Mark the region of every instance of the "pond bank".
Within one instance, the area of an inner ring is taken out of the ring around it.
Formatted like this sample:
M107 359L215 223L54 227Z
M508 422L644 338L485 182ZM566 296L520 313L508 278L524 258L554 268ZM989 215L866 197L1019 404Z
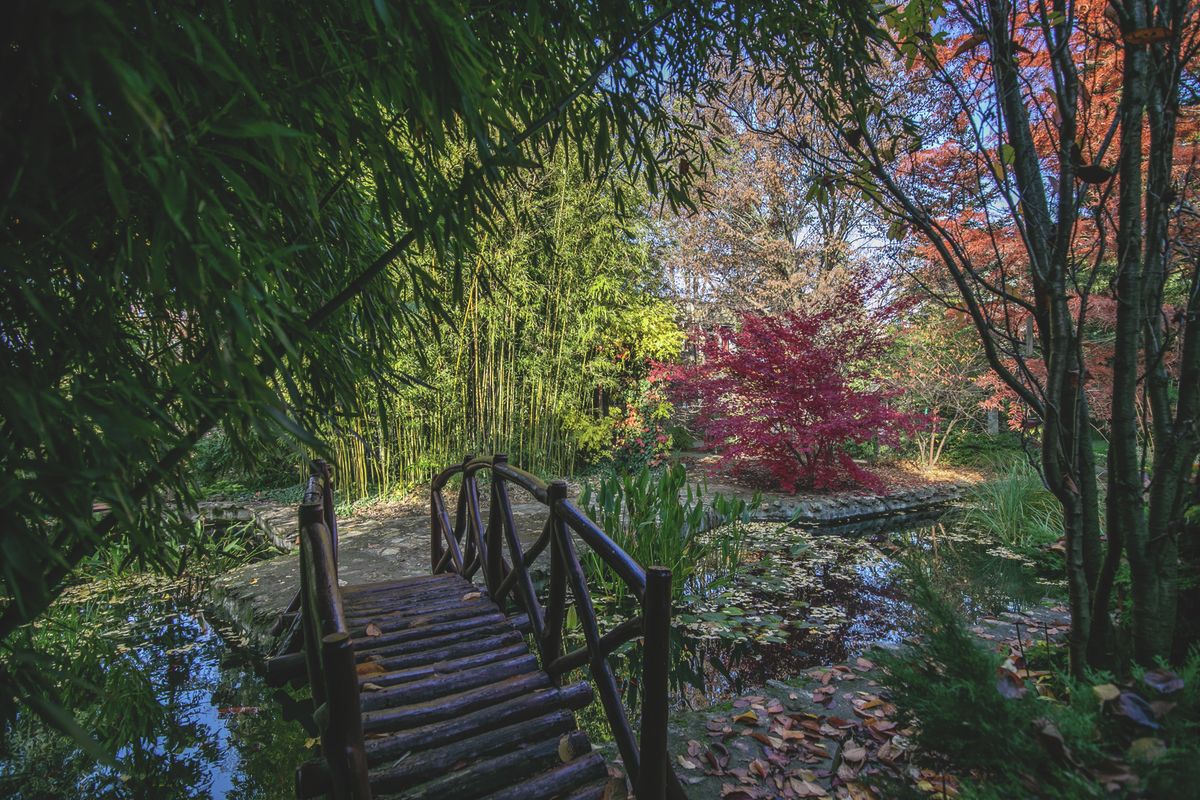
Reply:
M764 494L762 506L753 518L762 521L794 522L802 524L840 525L896 515L903 515L940 509L963 498L974 483L966 481L943 481L921 486L896 488L881 494L865 494L861 492L841 492L819 497L772 494Z
M850 661L810 669L791 679L767 681L765 686L747 690L742 696L702 710L673 713L670 746L672 760L692 800L749 800L756 798L874 798L866 781L881 774L897 778L928 794L956 795L953 777L912 766L911 731L899 727L894 719L897 711L879 680L878 668L869 658L858 657ZM1069 630L1069 612L1062 604L1045 605L978 619L970 630L999 652L1018 655L1042 642L1064 642Z

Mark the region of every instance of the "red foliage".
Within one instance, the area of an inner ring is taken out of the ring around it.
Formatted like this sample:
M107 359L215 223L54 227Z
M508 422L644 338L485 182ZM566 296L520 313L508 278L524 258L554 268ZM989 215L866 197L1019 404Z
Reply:
M878 478L853 462L843 447L876 439L885 444L894 443L902 431L914 429L921 418L894 409L889 402L894 394L881 389L872 370L890 344L886 329L895 307L867 308L862 287L851 284L821 310L795 311L774 316L745 315L737 332L724 331L699 343L701 358L696 364L660 366L656 376L669 382L677 402L698 404L697 423L709 444L720 449L724 464L731 464L736 472L751 467L766 467L787 492L801 485L824 489L854 483L876 490L883 488Z

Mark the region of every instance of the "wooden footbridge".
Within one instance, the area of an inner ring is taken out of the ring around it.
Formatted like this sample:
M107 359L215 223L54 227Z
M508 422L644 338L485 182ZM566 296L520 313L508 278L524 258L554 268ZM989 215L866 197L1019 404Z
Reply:
M275 682L307 682L312 691L312 716L320 735L320 757L297 770L297 796L432 798L438 800L569 798L575 800L610 796L608 765L577 726L574 714L598 696L626 772L642 800L686 797L667 759L667 680L672 574L664 568L639 566L568 499L565 481L545 483L498 456L468 459L436 476L431 487L431 575L373 584L341 585L337 572L338 541L331 469L316 461L300 511L301 588L280 626L292 631L266 669ZM578 552L586 546L620 577L640 603L641 614L601 633ZM644 635L640 739L632 732L607 658L619 645ZM547 517L539 537L525 549L515 527L508 486L521 487L547 508ZM585 644L564 653L564 628L571 606ZM540 597L529 569L543 555L548 559L548 583ZM461 481L453 524L443 494L443 488L455 476ZM480 480L488 481L487 524L481 511ZM583 670L589 679L567 684L566 678Z

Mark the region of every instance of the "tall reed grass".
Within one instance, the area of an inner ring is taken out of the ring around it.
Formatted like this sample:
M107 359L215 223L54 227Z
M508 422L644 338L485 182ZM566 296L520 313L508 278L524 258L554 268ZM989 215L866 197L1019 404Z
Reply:
M683 465L674 464L656 472L646 467L635 473L602 477L595 485L585 484L581 496L581 506L638 564L665 566L672 570L674 595L678 598L709 585L713 580L732 573L740 565L744 526L759 503L757 496L750 501L709 491L703 481L691 483ZM586 557L589 576L603 587L602 592L619 600L626 595L625 585L590 550Z
M1056 541L1063 533L1063 511L1057 499L1046 489L1038 472L1027 463L1021 461L1012 464L1001 476L972 489L968 497L968 506L964 516L966 522L1009 547L1024 547Z

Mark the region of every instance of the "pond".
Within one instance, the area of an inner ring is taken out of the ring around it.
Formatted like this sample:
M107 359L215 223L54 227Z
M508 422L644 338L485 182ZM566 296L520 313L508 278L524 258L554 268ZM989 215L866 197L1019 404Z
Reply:
M0 749L0 796L18 798L80 797L111 798L293 798L294 769L306 756L306 734L298 724L283 720L276 691L263 684L235 637L224 637L201 611L200 587L192 582L142 578L135 583L99 584L75 588L40 624L35 637L52 652L73 657L75 677L96 688L78 684L66 687L80 721L116 757L112 765L100 765L61 734L51 732L24 711L12 725Z
M875 646L897 647L912 630L914 612L905 599L903 569L906 560L927 566L935 581L958 597L967 616L975 618L1030 607L1059 590L1053 583L1039 579L1031 565L1020 556L979 538L952 512L941 517L892 518L839 528L786 526L767 522L744 525L740 572L722 581L692 581L683 607L676 612L673 685L676 707L699 707L736 696L773 679L785 679L815 666L851 661ZM626 676L637 675L638 652L633 647L623 653Z

